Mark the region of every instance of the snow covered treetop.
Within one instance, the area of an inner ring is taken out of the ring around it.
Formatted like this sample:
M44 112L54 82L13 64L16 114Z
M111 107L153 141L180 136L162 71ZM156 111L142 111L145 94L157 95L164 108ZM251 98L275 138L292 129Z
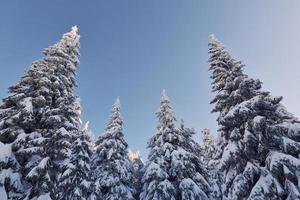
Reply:
M141 155L139 151L135 151L137 152L129 150L128 155L129 159L132 161L136 159L140 159L141 157Z
M209 37L209 43L214 43L214 41L218 40L216 39L214 34L210 34Z
M113 106L113 107L120 108L121 106L121 105L119 97L117 97Z
M78 28L76 25L72 27L70 32L65 33L63 37L64 38L70 40L75 40L80 38L80 35L78 35Z
M170 101L168 95L167 97L166 91L164 88L161 94L161 99L162 103L164 101Z
M78 29L77 25L76 25L71 28L71 32L73 35L77 35Z
M79 43L80 35L78 33L78 28L77 26L73 26L71 29L71 31L64 34L63 35L62 39L51 48L66 48L64 47L73 48L79 48Z
M210 130L206 128L205 128L201 131L203 134L204 135L210 135Z
M44 50L44 54L47 56L56 57L61 57L66 58L72 62L76 65L80 62L78 58L80 54L79 55L80 41L80 35L78 34L78 30L77 26L72 26L71 31L64 34L63 35L62 39L53 45L49 47Z
M214 34L210 34L209 37L209 44L213 44L214 45L223 47L223 44L216 38Z
M116 119L116 118L122 121L122 117L120 112L121 108L121 105L119 97L118 96L116 100L115 101L115 102L112 107L111 117L112 119Z
M122 126L123 122L121 112L121 106L119 98L118 97L115 101L115 103L113 104L111 113L109 122L107 126L106 131L115 131L116 129L121 131L122 130Z
M160 133L161 131L165 132L169 132L170 130L174 130L175 126L174 122L176 121L175 114L171 106L170 105L170 100L168 96L167 97L166 92L167 91L163 90L161 96L161 100L160 107L156 113L156 115L158 118L160 123L157 129Z

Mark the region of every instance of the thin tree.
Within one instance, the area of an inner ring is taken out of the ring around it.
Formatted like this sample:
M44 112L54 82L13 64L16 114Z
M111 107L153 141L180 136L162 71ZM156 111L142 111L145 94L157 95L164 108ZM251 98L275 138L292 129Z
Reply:
M134 192L132 180L133 180L133 168L128 156L128 145L124 138L123 129L123 122L120 110L121 108L118 97L113 106L109 122L106 129L104 135L100 136L96 142L96 151L93 156L93 165L94 191L92 195L93 199L110 200L123 199L132 200L135 198L133 196Z
M161 97L161 105L159 110L156 114L159 121L155 134L151 139L148 144L150 151L147 162L145 166L142 182L143 186L142 192L139 198L146 200L150 200L154 199L161 200L202 199L208 199L209 197L210 188L205 178L205 171L201 164L195 149L195 142L191 139L193 131L183 127L179 130L175 125L176 120L174 112L170 105L170 101L164 90Z

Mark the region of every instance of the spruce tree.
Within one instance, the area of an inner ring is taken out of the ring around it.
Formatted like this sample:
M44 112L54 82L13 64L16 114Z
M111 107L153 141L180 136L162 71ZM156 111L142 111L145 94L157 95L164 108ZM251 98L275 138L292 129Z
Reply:
M25 195L25 194L28 189L28 185L24 183L24 177L34 161L31 163L32 155L34 155L33 160L38 160L38 155L42 150L41 146L44 141L42 134L42 126L41 119L47 110L46 106L46 102L52 95L49 90L51 74L53 73L53 69L54 68L39 64L44 61L37 61L32 64L30 68L20 80L18 83L10 87L9 90L10 95L4 99L0 107L0 130L1 152L6 152L5 154L1 154L0 169L1 173L1 180L0 185L4 187L8 199L18 199Z
M94 190L91 199L111 200L124 199L132 200L135 198L133 196L134 192L132 180L133 180L133 168L128 156L128 145L124 138L123 129L123 122L122 117L120 111L120 102L118 98L114 104L112 110L109 122L106 129L104 135L100 136L96 142L96 151L93 156L93 166Z
M211 34L209 44L209 51L210 59L209 57L210 68L209 68L212 73L211 77L213 81L212 82L212 91L216 94L211 103L215 105L212 112L218 112L219 114L217 120L219 127L219 132L221 139L217 145L216 158L217 159L214 165L220 161L223 154L225 148L228 144L230 136L230 132L226 126L222 126L222 121L225 115L229 112L231 108L240 103L251 98L256 95L261 87L261 82L258 80L249 79L243 72L242 70L244 66L241 61L234 59L220 42ZM224 174L221 175L223 176L219 176L220 182L230 182L228 177ZM236 175L235 168L239 168L238 164L232 163L232 170L227 170L234 174L232 177ZM223 196L227 196L228 192L225 186L227 184L221 184L223 192ZM222 174L225 173L224 170L220 170ZM218 171L218 169L214 171Z
M216 149L215 145L215 141L212 135L211 134L209 129L204 129L202 130L203 138L203 147L204 159L206 163L208 163L214 159Z
M143 172L142 172L144 165L143 161L142 161L140 153L138 152L129 151L128 155L131 162L132 162L133 170L133 184L135 191L134 198L137 200L139 199L139 196L142 190L142 185L141 183Z
M202 152L203 156L202 157L208 172L209 176L208 175L208 180L212 188L211 199L222 199L222 194L221 187L220 187L222 183L222 177L219 171L216 167L218 162L215 160L217 147L216 142L210 132L210 130L206 128L202 130L203 138L202 147Z
M19 199L24 197L26 199L39 199L44 198L51 199L55 199L57 180L61 172L64 161L69 157L70 151L70 144L79 133L80 121L78 110L77 98L74 93L75 87L75 71L78 64L79 35L77 33L77 27L73 27L71 32L64 34L63 38L57 43L44 51L44 58L33 63L30 68L16 85L9 88L10 96L4 99L1 105L1 112L0 139L3 145L2 147L7 150L7 154L3 155L0 166L1 172L1 185L3 185L7 193L8 199Z
M300 149L299 142L300 127L297 119L287 112L281 104L281 97L273 97L267 92L261 91L261 81L249 78L244 74L240 63L231 58L229 54L220 42L212 38L210 44L210 59L211 69L213 73L213 91L218 93L212 103L216 103L214 111L219 112L218 122L223 140L219 162L219 168L224 178L223 193L223 199L296 199L300 198L298 181L300 165L299 154Z
M145 166L142 182L143 186L142 192L139 198L146 200L150 200L155 199L159 200L204 199L208 199L210 188L205 178L206 174L204 169L196 152L195 143L192 139L193 131L190 130L183 127L180 129L176 128L175 124L176 120L174 112L170 105L170 101L164 90L161 97L161 105L159 110L156 114L159 120L159 123L156 134L152 137L148 144L150 151L147 162Z
M1 180L0 184L4 187L8 199L18 199L25 195L28 198L33 198L48 192L54 188L51 179L56 176L56 173L47 174L46 169L50 164L49 151L61 149L65 152L67 141L62 141L54 140L59 134L68 132L67 130L76 130L78 119L74 111L75 101L76 98L73 93L75 84L75 71L78 60L79 37L76 32L78 30L74 27L70 33L65 34L63 38L60 42L44 51L45 57L41 60L34 62L29 69L17 84L9 88L11 95L4 99L0 107L0 135L1 147L7 153L1 155L0 167L1 173ZM54 142L60 143L57 148L53 148L49 143ZM51 157L59 157L56 151ZM44 182L44 184L38 183Z
M90 169L90 160L92 153L91 149L90 138L87 132L87 130L83 130L72 145L70 161L66 164L64 172L60 178L59 185L59 194L58 199L71 200L87 200L91 192L91 177L89 177Z
M80 115L78 112L78 107L79 105L75 94L76 80L76 70L79 63L79 40L80 36L77 33L77 27L73 26L71 31L63 35L62 39L60 41L44 50L45 57L35 64L44 68L50 68L51 72L46 83L45 89L50 95L46 97L46 101L43 107L43 113L40 117L40 124L42 131L42 135L45 139L42 145L42 151L39 152L40 159L30 161L34 164L30 164L31 168L26 176L26 180L30 183L31 187L27 197L30 199L41 198L56 199L58 180L70 155L71 151L70 145L74 140L80 131ZM35 158L34 154L31 158Z

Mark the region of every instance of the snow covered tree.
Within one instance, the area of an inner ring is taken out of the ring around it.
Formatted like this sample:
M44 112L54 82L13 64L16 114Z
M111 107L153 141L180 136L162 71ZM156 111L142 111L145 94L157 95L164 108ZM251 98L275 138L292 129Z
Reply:
M258 80L251 79L243 73L243 69L244 65L242 62L231 57L229 53L225 48L214 36L215 35L210 35L209 48L210 59L209 57L210 68L208 69L212 72L211 79L213 80L212 85L212 92L216 93L216 95L211 102L214 106L213 112L218 112L219 114L217 121L219 125L223 118L229 111L232 107L257 95L258 91L261 87L261 82ZM230 136L226 132L227 130L222 129L226 127L220 127L221 136L224 140L224 143L226 143Z
M202 130L203 138L203 147L204 159L206 162L207 163L213 159L216 149L215 145L215 141L212 135L211 134L209 129L204 129Z
M79 62L79 39L80 37L77 33L77 27L73 26L71 31L63 35L62 39L57 43L44 50L45 57L41 60L36 62L34 65L44 68L51 69L48 79L44 80L44 90L50 95L45 97L45 104L42 108L43 112L39 120L40 126L42 130L42 135L45 140L42 144L42 151L39 153L40 159L36 159L35 155L32 155L33 160L31 165L31 169L26 176L26 180L30 183L31 187L27 197L28 199L42 198L55 199L57 194L57 181L63 170L64 166L70 155L71 149L71 144L79 134L81 125L78 100L75 94L76 80L76 69Z
M223 199L299 199L299 172L300 162L299 157L300 145L300 125L296 118L291 115L281 104L281 97L273 97L267 92L261 91L261 81L249 78L243 72L241 62L233 60L221 43L212 37L210 43L210 60L213 82L213 91L218 93L212 103L216 103L214 111L219 113L218 121L223 142L219 159L219 168L224 178L223 193Z
M132 162L133 170L133 184L135 191L134 198L137 200L139 199L139 196L142 190L142 187L141 182L143 173L142 170L144 166L144 164L141 158L141 156L139 152L137 152L129 151L128 155L131 162Z
M90 190L91 184L91 177L89 177L90 169L90 159L92 154L90 140L89 136L86 129L84 129L81 134L80 134L72 145L72 149L70 159L65 168L65 170L60 178L59 185L59 195L58 199L71 200L87 200L91 192Z
M190 128L187 128L185 125L184 120L181 120L180 126L179 129L180 134L185 138L188 139L188 142L181 145L185 145L185 148L187 148L189 152L193 152L197 157L201 157L200 158L204 156L204 152L202 147L200 146L198 142L197 142L193 139L192 138L196 133L194 129Z
M221 43L211 34L209 44L209 52L210 56L209 60L210 64L210 70L212 73L212 91L217 94L211 102L214 106L213 112L218 112L219 114L217 120L219 127L219 132L221 136L221 139L217 145L217 149L216 154L217 161L220 161L223 154L225 148L228 144L230 139L230 132L226 126L222 126L222 122L225 115L236 105L257 95L258 91L261 87L261 82L258 80L249 79L243 72L242 70L244 66L241 62L231 57L229 53ZM221 180L223 178L227 180L222 180L222 182L229 182L227 176L223 174L224 177L220 177ZM233 163L231 168L240 168L237 163ZM228 191L223 187L223 196L227 196ZM235 172L235 169L231 170Z
M21 199L27 189L22 179L22 165L27 158L26 154L23 158L18 156L18 153L20 149L19 145L20 141L30 140L35 135L40 137L40 133L34 131L38 128L36 122L37 114L36 109L41 108L42 101L41 103L42 96L37 94L40 90L36 89L35 84L39 82L39 78L43 77L45 74L40 67L32 66L21 79L19 83L9 88L11 95L5 98L0 106L0 146L1 150L0 159L0 176L1 196L5 196L9 199Z
M150 200L154 199L159 200L179 200L183 199L188 200L200 199L203 200L208 199L210 188L205 178L206 174L204 169L200 162L200 160L196 154L194 148L196 143L192 139L192 131L183 127L180 129L176 128L175 124L176 120L174 112L170 105L170 101L164 90L161 97L161 105L159 110L156 114L159 120L159 123L156 134L150 139L148 146L150 150L147 162L144 169L144 174L142 180L143 188L139 199Z
M124 199L128 200L132 200L135 198L133 196L134 192L132 180L133 180L133 168L128 156L128 145L124 139L123 128L122 129L123 123L122 117L120 111L120 102L118 98L114 104L112 110L109 122L106 129L104 135L100 136L96 142L96 151L93 156L92 163L93 161L93 166L94 190L91 199L111 200Z
M71 32L64 34L63 38L57 43L44 51L45 57L33 63L30 68L16 85L9 88L10 96L4 99L0 107L0 134L1 148L5 149L7 153L1 155L0 161L1 179L0 184L4 187L8 199L41 199L39 198L55 199L57 178L61 172L64 161L69 157L70 151L70 144L79 133L80 121L77 98L74 93L76 85L75 81L76 67L78 64L79 35L77 33L77 27L73 27Z
M221 185L222 183L222 176L216 166L218 162L215 159L217 146L216 148L216 142L210 132L210 130L205 128L201 131L203 135L203 140L201 148L202 150L202 157L208 172L209 176L208 175L208 180L212 188L212 191L210 197L212 199L222 199Z

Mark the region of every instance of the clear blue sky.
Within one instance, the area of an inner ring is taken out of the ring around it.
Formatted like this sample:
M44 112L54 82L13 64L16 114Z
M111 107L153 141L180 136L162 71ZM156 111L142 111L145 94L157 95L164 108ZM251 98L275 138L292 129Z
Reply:
M81 38L81 62L78 74L78 86L77 94L81 97L83 108L83 118L90 121L92 131L97 135L102 133L106 125L112 104L118 95L121 99L123 115L125 123L125 135L131 149L141 151L146 154L145 148L148 140L154 133L157 122L154 113L159 106L160 91L165 88L172 101L178 119L183 118L188 126L193 127L200 132L201 128L209 128L215 132L216 128L215 116L209 113L212 107L209 103L211 98L207 48L208 35L213 32L227 47L233 56L242 59L247 66L246 72L252 77L261 79L264 83L264 88L271 91L274 95L282 95L287 109L300 117L300 65L299 61L300 43L300 0L294 0L250 0L246 1L188 0L136 0L88 1L61 0L43 1L33 0L19 1L12 0L0 2L0 98L7 96L7 87L16 82L33 61L41 58L43 49L59 40L63 33L69 31L72 25L78 25Z

